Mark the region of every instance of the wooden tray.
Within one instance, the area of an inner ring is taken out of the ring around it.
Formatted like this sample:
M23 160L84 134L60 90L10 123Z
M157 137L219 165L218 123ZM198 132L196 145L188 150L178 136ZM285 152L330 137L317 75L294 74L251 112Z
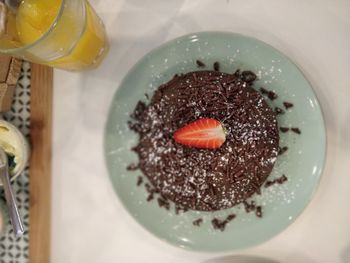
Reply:
M32 146L31 153L29 178L30 178L29 191L30 189L29 228L29 263L50 263L50 238L51 198L51 150L52 122L53 83L53 72L52 68L35 64L31 64L31 114L30 114Z

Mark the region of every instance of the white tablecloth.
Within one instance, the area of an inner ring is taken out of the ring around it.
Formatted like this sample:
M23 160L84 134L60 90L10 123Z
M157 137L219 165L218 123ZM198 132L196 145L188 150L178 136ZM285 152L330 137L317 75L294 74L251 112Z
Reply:
M341 263L350 262L350 104L350 0L246 0L167 0L93 0L92 4L105 22L111 42L111 50L104 64L97 70L79 74L55 70L54 87L53 183L52 216L52 263L63 263L168 262L227 263L266 262L314 262ZM208 30L220 30L237 32L256 37L272 45L293 59L301 68L313 85L323 109L327 126L328 148L326 167L318 190L311 203L295 223L273 239L255 248L224 254L207 254L185 251L160 241L137 224L121 205L110 183L103 158L103 131L110 102L122 79L130 68L146 53L169 39L188 33ZM253 256L258 258L240 257L236 255Z

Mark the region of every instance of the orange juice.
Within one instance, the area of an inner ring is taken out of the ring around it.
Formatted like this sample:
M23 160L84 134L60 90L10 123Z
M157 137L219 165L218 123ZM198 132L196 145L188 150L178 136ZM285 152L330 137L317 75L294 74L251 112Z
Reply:
M21 57L36 62L68 70L81 70L93 68L99 65L109 48L104 26L102 22L90 5L86 0L22 0L16 12L15 21L15 27L8 21L9 24L16 29L12 36L11 42L2 38L0 41L0 49L7 45L28 47L27 50L19 50Z
M53 23L58 14L60 8L61 0L52 0L48 1L42 0L25 0L20 3L17 12L16 21L16 25L20 41L24 44L31 44L37 40L47 32L50 27Z
M102 22L95 12L87 2L87 20L86 29L77 43L75 47L69 55L60 59L53 61L51 65L58 66L63 66L72 70L76 70L88 68L95 68L100 64L104 57L107 53L109 49L108 43L105 32L104 26Z

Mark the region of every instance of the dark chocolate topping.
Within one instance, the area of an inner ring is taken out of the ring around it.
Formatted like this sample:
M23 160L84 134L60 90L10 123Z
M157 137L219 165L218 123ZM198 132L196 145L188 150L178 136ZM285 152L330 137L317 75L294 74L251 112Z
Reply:
M174 77L171 81L159 87L155 92L149 105L140 102L131 116L135 119L129 123L130 128L139 134L140 138L137 146L132 149L139 155L139 167L148 178L154 188L166 198L161 200L161 205L168 209L168 200L173 201L178 206L195 210L213 211L231 207L245 200L258 191L273 168L278 152L279 137L275 112L267 104L263 97L237 74L228 74L215 71L197 71ZM227 133L225 143L217 150L191 148L177 143L173 139L173 133L182 126L201 118L213 118L221 121Z

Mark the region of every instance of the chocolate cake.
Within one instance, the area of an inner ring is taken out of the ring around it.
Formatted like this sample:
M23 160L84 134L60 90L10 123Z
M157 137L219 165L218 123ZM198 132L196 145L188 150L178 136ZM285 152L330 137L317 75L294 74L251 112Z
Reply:
M211 211L229 208L244 201L255 193L259 193L261 187L272 170L279 151L279 137L276 114L267 104L262 95L252 88L253 80L246 81L247 72L229 74L216 71L197 71L177 76L158 88L151 99L147 104L140 101L132 115L133 120L129 124L130 128L139 134L139 142L133 149L139 157L139 162L137 166L149 180L155 190L165 199L171 200L178 206L194 210ZM186 146L175 142L173 138L174 132L185 125L202 118L210 118L220 121L225 130L226 140L220 148L214 149L203 149Z

